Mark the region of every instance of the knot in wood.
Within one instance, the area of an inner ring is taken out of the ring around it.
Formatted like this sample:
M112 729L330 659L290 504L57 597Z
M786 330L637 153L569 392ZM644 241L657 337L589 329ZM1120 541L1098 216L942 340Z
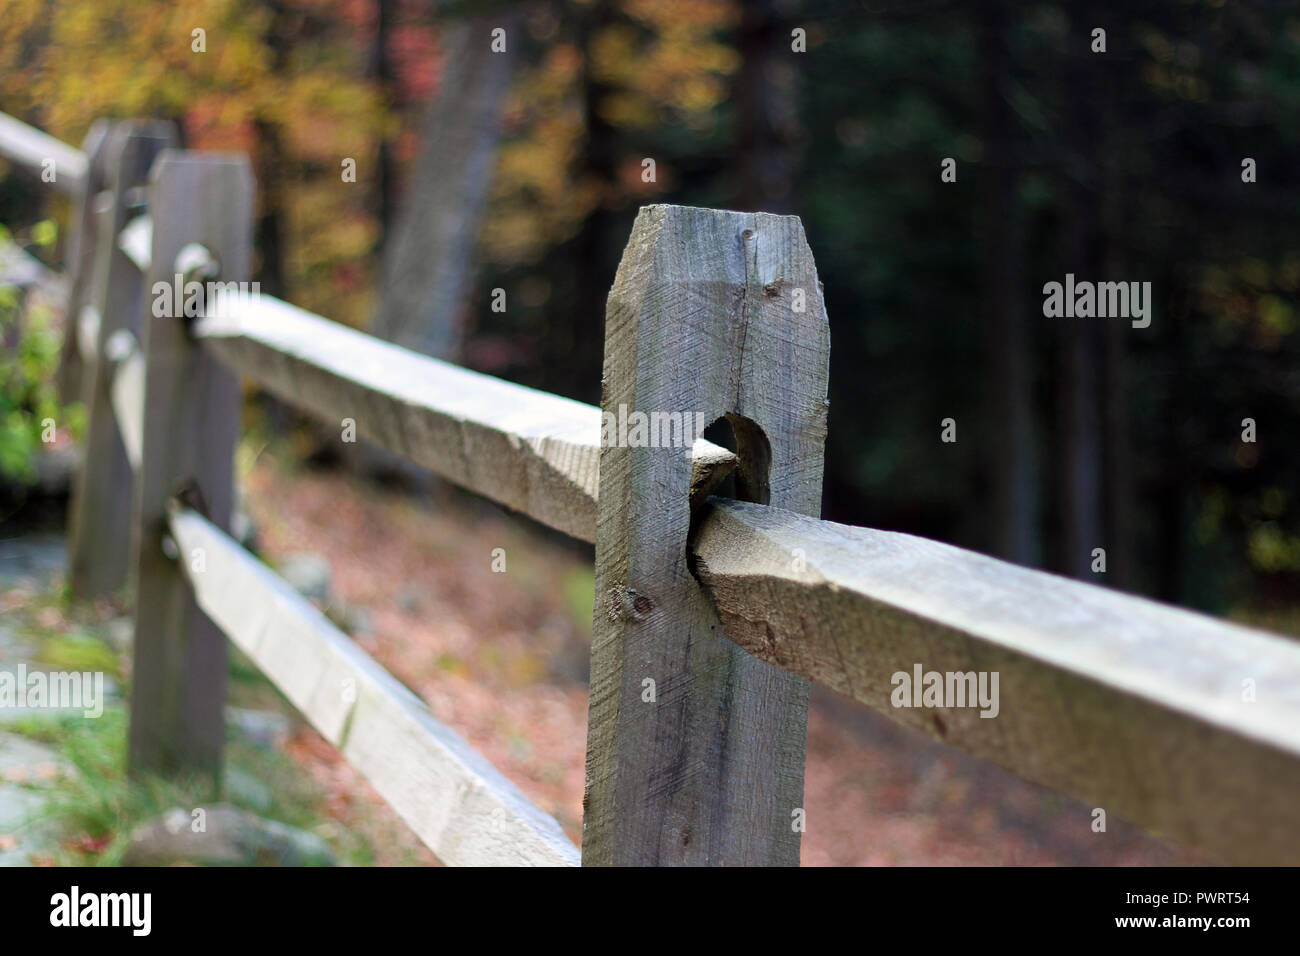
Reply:
M654 602L648 597L625 585L617 585L609 590L606 610L608 619L613 623L623 620L645 620L654 609Z

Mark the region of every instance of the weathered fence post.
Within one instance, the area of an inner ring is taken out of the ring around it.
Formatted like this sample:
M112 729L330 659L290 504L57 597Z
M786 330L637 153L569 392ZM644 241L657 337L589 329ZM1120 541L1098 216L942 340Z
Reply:
M115 331L125 329L139 336L143 278L138 267L118 247L118 233L133 214L132 200L139 195L156 155L174 143L175 133L170 123L130 121L112 125L103 144L103 190L89 198L95 239L90 278L76 313L68 315L68 337L79 340L84 315L93 345L92 354L83 356L79 375L81 394L88 415L83 461L74 482L68 521L69 582L74 593L85 599L114 593L126 583L130 566L134 475L123 441L123 422L116 421L111 399L113 368L105 353L105 345ZM88 185L95 183L94 173L88 175ZM81 353L74 340L74 352Z
M602 446L596 544L596 583L583 847L583 864L799 864L808 686L805 680L761 662L727 640L714 609L686 563L691 519L691 441L659 448L652 418L650 442L638 444L633 429ZM820 511L829 345L827 322L815 266L798 218L652 205L639 213L608 300L601 411L608 417L701 412L706 422L726 414L738 441L737 497L817 516Z
M68 302L65 313L65 334L57 380L60 397L66 403L81 400L82 363L77 334L77 321L88 296L98 242L95 215L95 202L104 185L105 143L113 122L104 119L94 121L81 146L86 158L86 173L81 194L74 199L75 219L71 225L68 250L69 274Z
M198 607L179 560L201 573L205 555L177 553L167 531L167 502L181 492L218 527L228 529L233 493L233 453L239 421L240 393L237 380L190 335L189 320L174 309L178 296L168 290L163 308L154 309L156 283L174 288L180 251L197 243L207 250L222 282L246 281L250 271L253 181L247 158L233 155L166 151L151 173L148 200L153 222L152 251L144 308L145 391L142 426L142 453L137 485L138 553L129 760L132 772L190 770L219 780L224 731L223 717L227 662L225 637Z

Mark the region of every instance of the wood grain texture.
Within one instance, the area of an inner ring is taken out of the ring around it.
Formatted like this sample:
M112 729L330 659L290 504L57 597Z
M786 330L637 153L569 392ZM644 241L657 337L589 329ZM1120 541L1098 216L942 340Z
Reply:
M456 483L580 539L594 541L601 431L599 408L474 372L374 338L265 295L231 308L226 316L203 319L195 333L229 368L258 382L282 399L341 428L345 418L354 420L357 434ZM692 450L699 485L734 466L733 454L701 439Z
M0 155L38 177L41 175L44 162L54 160L54 180L50 186L68 195L77 196L84 194L88 172L88 161L86 153L8 115L0 112Z
M798 864L799 836L792 823L802 799L808 683L751 656L726 640L712 605L687 567L691 477L690 459L683 448L609 446L602 450L583 852L584 864L675 865ZM738 440L737 493L815 515L820 508L829 343L826 318L815 267L798 218L653 205L640 211L608 300L602 409L610 413L622 406L645 413L703 412L708 420L727 414ZM647 680L655 681L655 700L646 700Z
M171 124L129 121L115 124L108 130L104 147L104 189L95 196L97 250L86 303L99 318L94 328L94 348L84 355L80 377L87 422L82 463L74 480L68 520L69 583L74 594L87 599L111 595L125 586L129 574L134 473L112 405L112 371L103 360L103 343L120 329L137 334L141 323L143 279L139 270L118 248L116 234L131 215L128 198L146 182L154 158L174 143L175 133Z
M197 513L173 506L169 525L182 554L202 553L205 560L201 572L184 565L200 606L305 716L363 774L441 860L451 865L578 865L579 853L557 824L459 736L432 716L427 707L271 570Z
M818 521L783 510L713 499L694 543L697 567L731 638L751 653L855 699L894 720L1172 839L1202 848L1224 861L1253 864L1300 864L1300 642L1021 567L924 539ZM895 708L891 702L893 673L911 673L919 662L925 671L999 673L998 716L984 719L976 708ZM1256 700L1243 700L1244 681L1253 681Z
M192 771L219 779L224 732L226 645L221 632L200 612L180 564L193 557L182 553L176 561L164 555L168 500L182 489L201 501L212 523L227 528L233 498L233 451L239 423L240 395L237 380L191 337L185 318L153 316L148 295L143 303L145 372L141 455L135 512L138 540L129 757L131 771ZM249 276L254 187L247 159L221 154L166 151L152 168L148 198L155 228L146 291L158 281L171 283L178 253L191 242L203 245L220 261L222 281L243 281Z

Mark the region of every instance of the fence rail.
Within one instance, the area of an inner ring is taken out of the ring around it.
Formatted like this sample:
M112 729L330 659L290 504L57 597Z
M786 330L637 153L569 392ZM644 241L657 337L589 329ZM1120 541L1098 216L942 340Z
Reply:
M553 819L535 807L512 783L429 713L428 708L271 570L199 514L175 505L170 511L169 527L182 556L199 552L205 555L205 571L187 574L202 608L236 645L272 680L313 726L361 772L439 858L450 865L578 865L579 853Z
M1253 860L1294 864L1300 840L1300 643L1091 585L1023 568L922 538L819 521L771 508L715 500L694 544L698 573L720 611L728 636L752 654L870 706L884 715L1034 780L1228 860L1248 846ZM913 675L916 664L939 673L997 672L1001 707L995 718L982 718L978 709L929 710L893 706L893 673ZM1255 694L1242 695L1247 680Z
M97 286L120 284L71 315L87 401L111 419L131 483L114 482L111 455L88 456L81 482L138 505L129 537L107 540L92 519L73 524L70 553L137 567L136 598L182 610L137 617L131 739L138 768L219 762L221 685L207 628L215 624L375 786L443 861L573 865L579 856L558 826L324 617L225 533L233 420L225 369L340 427L350 418L360 435L467 488L598 547L584 863L797 863L799 838L789 820L800 804L808 678L959 748L1234 863L1294 863L1300 860L1300 642L915 538L818 520L827 346L819 283L797 219L666 207L642 210L609 301L603 410L415 354L269 297L238 298L195 321L125 313L123 302L149 302L145 283L191 272L198 243L225 282L245 280L251 199L245 167L236 159L162 151L152 162L147 215L121 176L78 241L101 261ZM738 439L735 453L701 440L677 450L602 444L601 417L621 404L729 416ZM997 715L962 706L900 706L898 674L997 674ZM52 157L70 193L94 179L94 159L0 115L0 154L37 172ZM122 124L97 138L118 143L165 139L156 127ZM746 502L708 497L727 473Z
M84 193L88 172L88 160L84 152L6 114L0 113L0 156L38 176L65 194L76 196Z

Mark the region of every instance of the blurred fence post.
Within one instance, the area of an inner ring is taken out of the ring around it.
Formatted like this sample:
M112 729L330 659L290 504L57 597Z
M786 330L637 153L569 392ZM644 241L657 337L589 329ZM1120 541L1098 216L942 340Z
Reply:
M79 388L88 418L83 460L75 478L68 517L68 575L72 592L83 599L111 595L126 584L130 567L134 476L111 400L113 369L105 353L105 343L120 328L139 336L143 280L139 267L118 247L118 234L129 219L142 210L139 200L155 157L176 140L171 123L151 121L118 122L103 130L104 139L90 165L87 187L96 187L95 166L102 160L102 190L86 196L90 216L85 235L94 237L93 247L82 261L91 268L83 289L71 299L66 332L80 361Z
M815 266L797 217L651 205L639 213L607 303L602 406L607 422L641 422L650 432L606 435L601 448L583 861L585 865L795 865L799 863L808 690L807 680L763 663L727 640L712 603L686 563L692 510L706 490L692 487L692 430L726 414L737 441L736 497L819 516L830 338ZM664 422L683 424L679 440L664 448Z
M153 222L151 259L143 307L145 372L141 461L136 487L137 563L129 760L132 773L194 771L219 782L225 732L224 715L227 659L226 638L199 608L179 561L187 562L195 573L205 572L205 554L179 554L167 531L167 502L179 495L221 529L228 529L233 495L233 456L240 415L239 381L191 335L190 322L175 306L185 300L179 253L203 246L216 273L191 276L199 281L243 282L249 278L254 185L247 157L224 154L166 151L151 173L148 200ZM159 282L169 291L153 294Z
M104 184L105 143L113 122L106 119L98 119L93 123L82 144L82 151L86 157L86 172L81 191L74 199L75 221L71 224L68 248L69 276L69 291L65 317L65 333L57 381L60 398L65 404L81 399L82 363L77 334L77 319L86 303L98 244L94 211L95 201Z

